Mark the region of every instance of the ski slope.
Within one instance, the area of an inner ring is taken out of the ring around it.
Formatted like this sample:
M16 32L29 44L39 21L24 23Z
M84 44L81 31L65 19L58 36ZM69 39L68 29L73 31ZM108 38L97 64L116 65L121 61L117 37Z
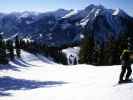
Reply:
M104 66L98 67L89 65L85 65L67 66L57 64L50 60L40 55L34 55L27 52L23 51L22 57L21 59L17 59L13 62L10 62L10 64L5 66L1 65L0 66L0 100L132 100L133 98L133 83L118 85L117 84L119 77L120 70L120 66Z

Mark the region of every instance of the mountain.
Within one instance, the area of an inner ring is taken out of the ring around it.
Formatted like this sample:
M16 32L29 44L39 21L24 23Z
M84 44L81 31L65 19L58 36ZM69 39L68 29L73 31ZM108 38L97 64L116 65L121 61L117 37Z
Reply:
M100 5L98 6L93 5L89 5L89 6L75 14L71 16L67 17L67 21L68 19L72 21L76 20L76 24L77 22L81 27L82 25L82 30L87 32L84 34L89 33L94 33L95 38L101 41L104 40L106 40L108 36L112 35L113 36L116 38L120 36L118 35L121 35L121 33L126 33L130 31L131 33L132 29L130 28L129 30L129 24L133 25L133 18L126 14L123 10L119 9L114 10L110 9L107 9Z
M10 37L13 35L17 34L22 37L27 37L33 40L44 43L50 45L59 45L73 43L79 43L83 35L90 33L94 33L96 39L100 41L106 40L108 36L112 35L113 36L117 38L118 37L123 33L133 32L132 28L133 22L133 18L120 9L113 10L111 9L107 9L101 5L92 5L94 4L90 5L84 9L77 11L72 9L70 10L60 9L55 11L42 13L30 12L24 12L20 13L16 12L8 14L6 14L0 13L0 32L4 32L4 34L5 38Z

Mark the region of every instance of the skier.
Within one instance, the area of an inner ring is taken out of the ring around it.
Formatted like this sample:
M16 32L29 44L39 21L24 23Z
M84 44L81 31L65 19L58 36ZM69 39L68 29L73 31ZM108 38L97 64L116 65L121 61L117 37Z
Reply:
M130 52L128 50L124 50L121 56L120 57L121 62L122 66L119 80L119 83L128 82L132 80L130 79L129 78L132 72L131 65L130 56ZM126 76L124 80L123 78L125 74L126 73ZM127 73L125 72L127 71Z

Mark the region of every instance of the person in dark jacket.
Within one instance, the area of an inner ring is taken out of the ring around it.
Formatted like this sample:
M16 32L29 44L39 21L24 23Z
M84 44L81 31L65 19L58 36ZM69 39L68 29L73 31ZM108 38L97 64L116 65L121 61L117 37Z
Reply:
M119 84L120 83L127 81L125 82L130 81L132 80L130 79L129 78L132 72L131 65L130 56L130 52L128 50L124 50L121 56L120 57L122 65L120 76L119 80ZM124 78L125 72L126 74L125 80ZM127 70L127 74L126 72Z

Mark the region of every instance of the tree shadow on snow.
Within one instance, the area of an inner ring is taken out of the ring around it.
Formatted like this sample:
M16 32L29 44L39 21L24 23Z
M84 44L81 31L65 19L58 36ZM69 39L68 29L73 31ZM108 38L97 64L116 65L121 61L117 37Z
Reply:
M5 93L7 92L0 91L0 95L1 97L4 96L11 96L11 94L9 93Z
M20 58L18 59L16 59L12 62L15 63L17 65L24 67L28 67L35 66L26 62Z
M46 59L45 56L37 54L35 56L40 60L48 64L55 64L51 59L50 61L47 57Z
M0 70L11 70L16 71L20 71L17 66L16 66L9 64L4 65L0 64Z
M46 88L60 86L63 84L67 84L66 82L60 81L44 81L44 82L32 80L18 79L6 76L2 77L0 79L0 96L11 96L12 94L13 93L8 93L9 90L29 90L39 88Z
M12 61L13 64L11 64L9 63L9 64L5 64L4 66L3 64L0 64L0 70L13 70L13 71L21 71L18 69L22 67L31 67L31 66L35 66L28 63L26 62L20 58L20 59L16 59ZM14 65L15 64L15 65Z

